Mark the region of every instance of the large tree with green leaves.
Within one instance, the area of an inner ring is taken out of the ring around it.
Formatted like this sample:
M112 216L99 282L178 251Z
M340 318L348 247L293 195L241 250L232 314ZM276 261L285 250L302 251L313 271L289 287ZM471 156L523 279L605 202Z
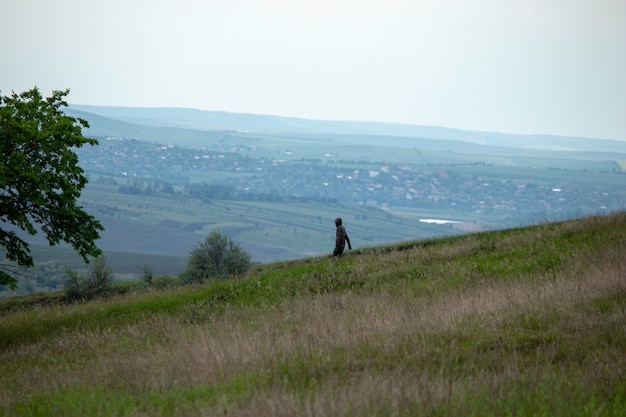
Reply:
M40 228L50 245L55 245L63 241L70 244L87 263L90 257L99 255L100 251L95 244L103 227L95 218L84 211L77 201L87 181L83 171L78 164L78 156L74 150L84 145L96 145L98 141L82 136L82 127L88 127L88 121L66 115L61 109L68 106L64 99L70 91L53 91L50 97L44 99L37 87L19 94L14 93L10 96L0 96L0 255L4 254L7 260L20 267L29 267L33 265L29 245L24 239L24 232L34 236ZM0 266L0 284L15 288L16 282L9 264L3 262Z

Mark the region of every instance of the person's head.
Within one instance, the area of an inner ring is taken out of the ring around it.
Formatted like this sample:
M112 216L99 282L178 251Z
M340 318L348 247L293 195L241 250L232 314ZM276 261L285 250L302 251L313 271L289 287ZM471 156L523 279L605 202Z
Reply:
M342 219L339 217L335 219L335 225L338 226L342 225Z

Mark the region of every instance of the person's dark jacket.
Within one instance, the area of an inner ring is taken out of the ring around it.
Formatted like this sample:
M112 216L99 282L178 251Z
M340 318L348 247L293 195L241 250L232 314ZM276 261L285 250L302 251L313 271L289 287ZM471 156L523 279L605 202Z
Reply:
M345 228L342 224L342 218L335 218L336 232L336 240L334 252L333 251L333 256L340 256L343 252L345 248L345 244L347 243L350 250L351 250L351 244Z

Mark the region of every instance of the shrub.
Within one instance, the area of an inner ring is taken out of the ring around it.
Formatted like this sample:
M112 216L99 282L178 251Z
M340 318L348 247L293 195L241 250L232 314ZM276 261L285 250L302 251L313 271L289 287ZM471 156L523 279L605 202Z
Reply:
M200 243L191 253L188 261L187 268L183 275L186 282L203 282L208 280L224 278L230 276L236 276L245 273L252 265L251 258L251 254L242 249L238 244L232 241L229 237L222 234L218 231L213 231L207 237L204 242Z
M143 269L142 281L149 285L152 284L154 276L152 267L148 264L144 262Z
M113 269L106 264L106 257L99 257L94 260L91 267L87 273L79 273L69 268L66 271L66 278L64 285L67 298L71 300L84 299L90 299L103 294L109 289L112 283L113 275Z

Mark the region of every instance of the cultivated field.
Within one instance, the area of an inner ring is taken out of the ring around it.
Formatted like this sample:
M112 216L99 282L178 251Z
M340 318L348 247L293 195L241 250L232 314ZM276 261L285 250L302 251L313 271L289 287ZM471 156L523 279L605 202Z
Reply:
M105 250L185 256L213 230L217 229L230 236L252 254L255 262L268 262L314 256L332 252L335 230L334 219L339 216L344 218L351 237L358 247L378 245L384 243L458 233L448 227L439 227L421 223L415 218L409 219L393 216L382 210L364 206L355 206L309 202L274 202L219 200L209 203L203 203L198 200L140 196L120 194L115 186L100 184L90 184L85 190L82 197L83 204L103 222L105 228L99 245ZM424 210L423 215L427 217L431 213Z
M412 416L455 415L472 416L535 415L558 416L626 416L626 212L565 222L402 244L351 252L339 260L323 257L257 266L243 278L167 290L145 288L101 300L70 305L54 304L29 306L14 300L0 301L0 336L0 416L198 416L207 415L252 416Z

